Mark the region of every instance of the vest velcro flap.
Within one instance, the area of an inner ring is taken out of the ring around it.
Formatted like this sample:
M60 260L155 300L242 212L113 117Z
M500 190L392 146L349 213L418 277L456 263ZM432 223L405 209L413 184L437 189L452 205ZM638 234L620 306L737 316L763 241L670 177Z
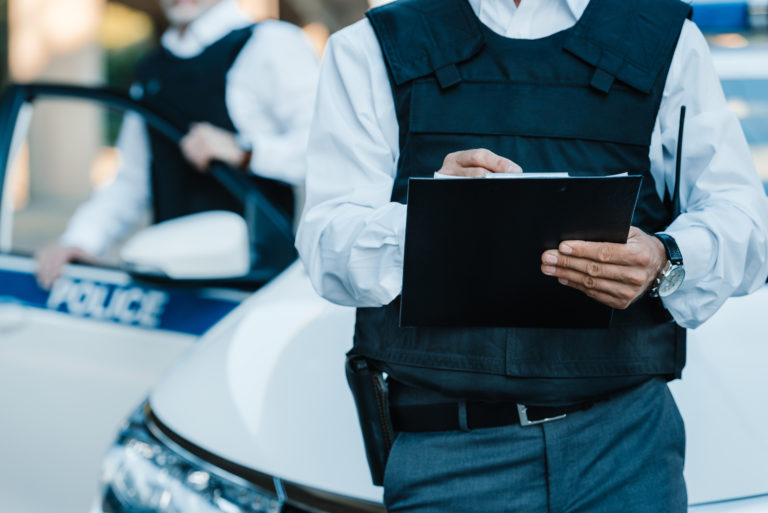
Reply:
M684 21L691 13L691 6L677 0L592 0L572 35L564 44L563 49L598 69L591 85L606 94L612 87L612 77L644 93L649 93L669 62L669 57L674 50ZM613 31L604 29L613 26ZM600 2L599 6L591 3Z
M403 0L371 10L367 14L380 44L392 79L397 86L440 70L441 85L448 88L459 82L458 70L453 66L474 56L485 44L481 28L468 3L439 0Z
M433 80L419 80L413 83L410 114L410 129L412 133L492 135L501 135L589 140L638 145L649 145L649 134L642 128L653 124L653 111L647 108L644 96L626 87L614 87L610 98L588 87L569 87L561 85L462 82L449 90L440 90ZM620 98L622 109L614 108Z

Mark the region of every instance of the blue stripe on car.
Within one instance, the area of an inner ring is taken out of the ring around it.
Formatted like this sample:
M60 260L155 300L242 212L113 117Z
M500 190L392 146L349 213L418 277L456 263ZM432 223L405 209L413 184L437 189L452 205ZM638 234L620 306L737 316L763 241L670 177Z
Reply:
M124 286L77 278L63 277L56 282L50 292L42 290L31 273L0 270L0 301L12 301L30 307L61 312L77 317L144 328L166 330L195 335L200 335L235 308L240 302L202 297L198 290L170 290L129 284Z

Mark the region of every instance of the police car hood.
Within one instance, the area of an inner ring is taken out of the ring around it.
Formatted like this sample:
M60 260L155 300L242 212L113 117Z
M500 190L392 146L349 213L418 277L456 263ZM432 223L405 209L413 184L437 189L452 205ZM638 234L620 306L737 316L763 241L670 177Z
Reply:
M371 485L353 403L344 378L344 355L351 343L354 318L353 309L334 306L316 296L302 268L297 263L213 329L198 348L190 353L157 386L150 399L155 414L176 433L215 454L264 473L329 492L370 500L381 500L381 490ZM688 437L686 467L689 499L692 504L731 499L768 493L768 437L764 434L768 419L765 394L768 385L765 363L768 359L768 325L763 318L768 310L768 287L751 296L730 300L717 315L702 327L689 332L688 364L683 380L671 384L685 421Z
M687 439L685 469L689 500L692 504L768 494L768 374L766 369L768 355L768 284L750 296L729 299L717 313L701 327L688 331L687 363L682 380L671 382L670 387L685 421Z
M381 501L381 490L371 484L354 405L346 384L344 369L345 354L351 344L355 310L330 304L315 293L301 265L296 263L248 300L210 331L196 348L185 356L161 381L151 394L150 403L155 415L174 432L191 442L228 460L285 480L336 494L373 501Z

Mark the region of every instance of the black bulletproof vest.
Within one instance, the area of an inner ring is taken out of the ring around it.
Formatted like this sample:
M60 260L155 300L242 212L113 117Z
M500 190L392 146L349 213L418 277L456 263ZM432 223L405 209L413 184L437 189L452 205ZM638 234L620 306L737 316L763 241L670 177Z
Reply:
M673 218L668 203L660 200L650 171L649 146L669 67L684 20L690 14L690 6L676 0L592 0L574 27L537 40L515 40L500 36L481 24L466 0L400 0L367 13L380 44L390 76L400 132L400 156L391 200L406 203L408 177L431 176L449 152L483 147L519 163L526 172L566 171L573 175L599 176L627 172L644 176L633 224L650 233L663 230ZM358 308L353 351L376 361L397 381L461 397L530 399L531 390L548 391L532 400L546 402L604 393L658 375L671 379L680 376L685 360L685 332L676 325L658 299L644 298L624 311L615 311L610 329L456 328L398 328L399 299L382 308ZM557 392L565 381L572 387L568 392Z
M242 49L253 33L254 25L233 31L193 58L180 58L161 47L144 58L138 69L138 84L142 93L141 101L186 133L193 122L207 122L234 133L236 129L228 113L226 102L226 75ZM227 210L243 215L243 205L211 176L197 172L185 159L176 145L154 130L149 129L152 161L151 168L151 183L155 223L178 217L209 210ZM279 235L268 222L260 222L252 248L257 257L255 264L259 266L282 266L290 262L294 256L292 244ZM294 196L290 186L282 182L249 175L250 185L258 190L292 220L294 209Z

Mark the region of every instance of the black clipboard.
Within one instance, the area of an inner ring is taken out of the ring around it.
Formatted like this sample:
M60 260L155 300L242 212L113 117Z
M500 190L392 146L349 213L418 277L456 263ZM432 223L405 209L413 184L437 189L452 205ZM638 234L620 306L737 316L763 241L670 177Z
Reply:
M622 243L626 242L641 183L641 175L606 177L459 179L411 178L409 182L400 326L480 327L606 328L610 324L612 309L561 283L540 271L542 251L557 248L562 240L584 240Z

